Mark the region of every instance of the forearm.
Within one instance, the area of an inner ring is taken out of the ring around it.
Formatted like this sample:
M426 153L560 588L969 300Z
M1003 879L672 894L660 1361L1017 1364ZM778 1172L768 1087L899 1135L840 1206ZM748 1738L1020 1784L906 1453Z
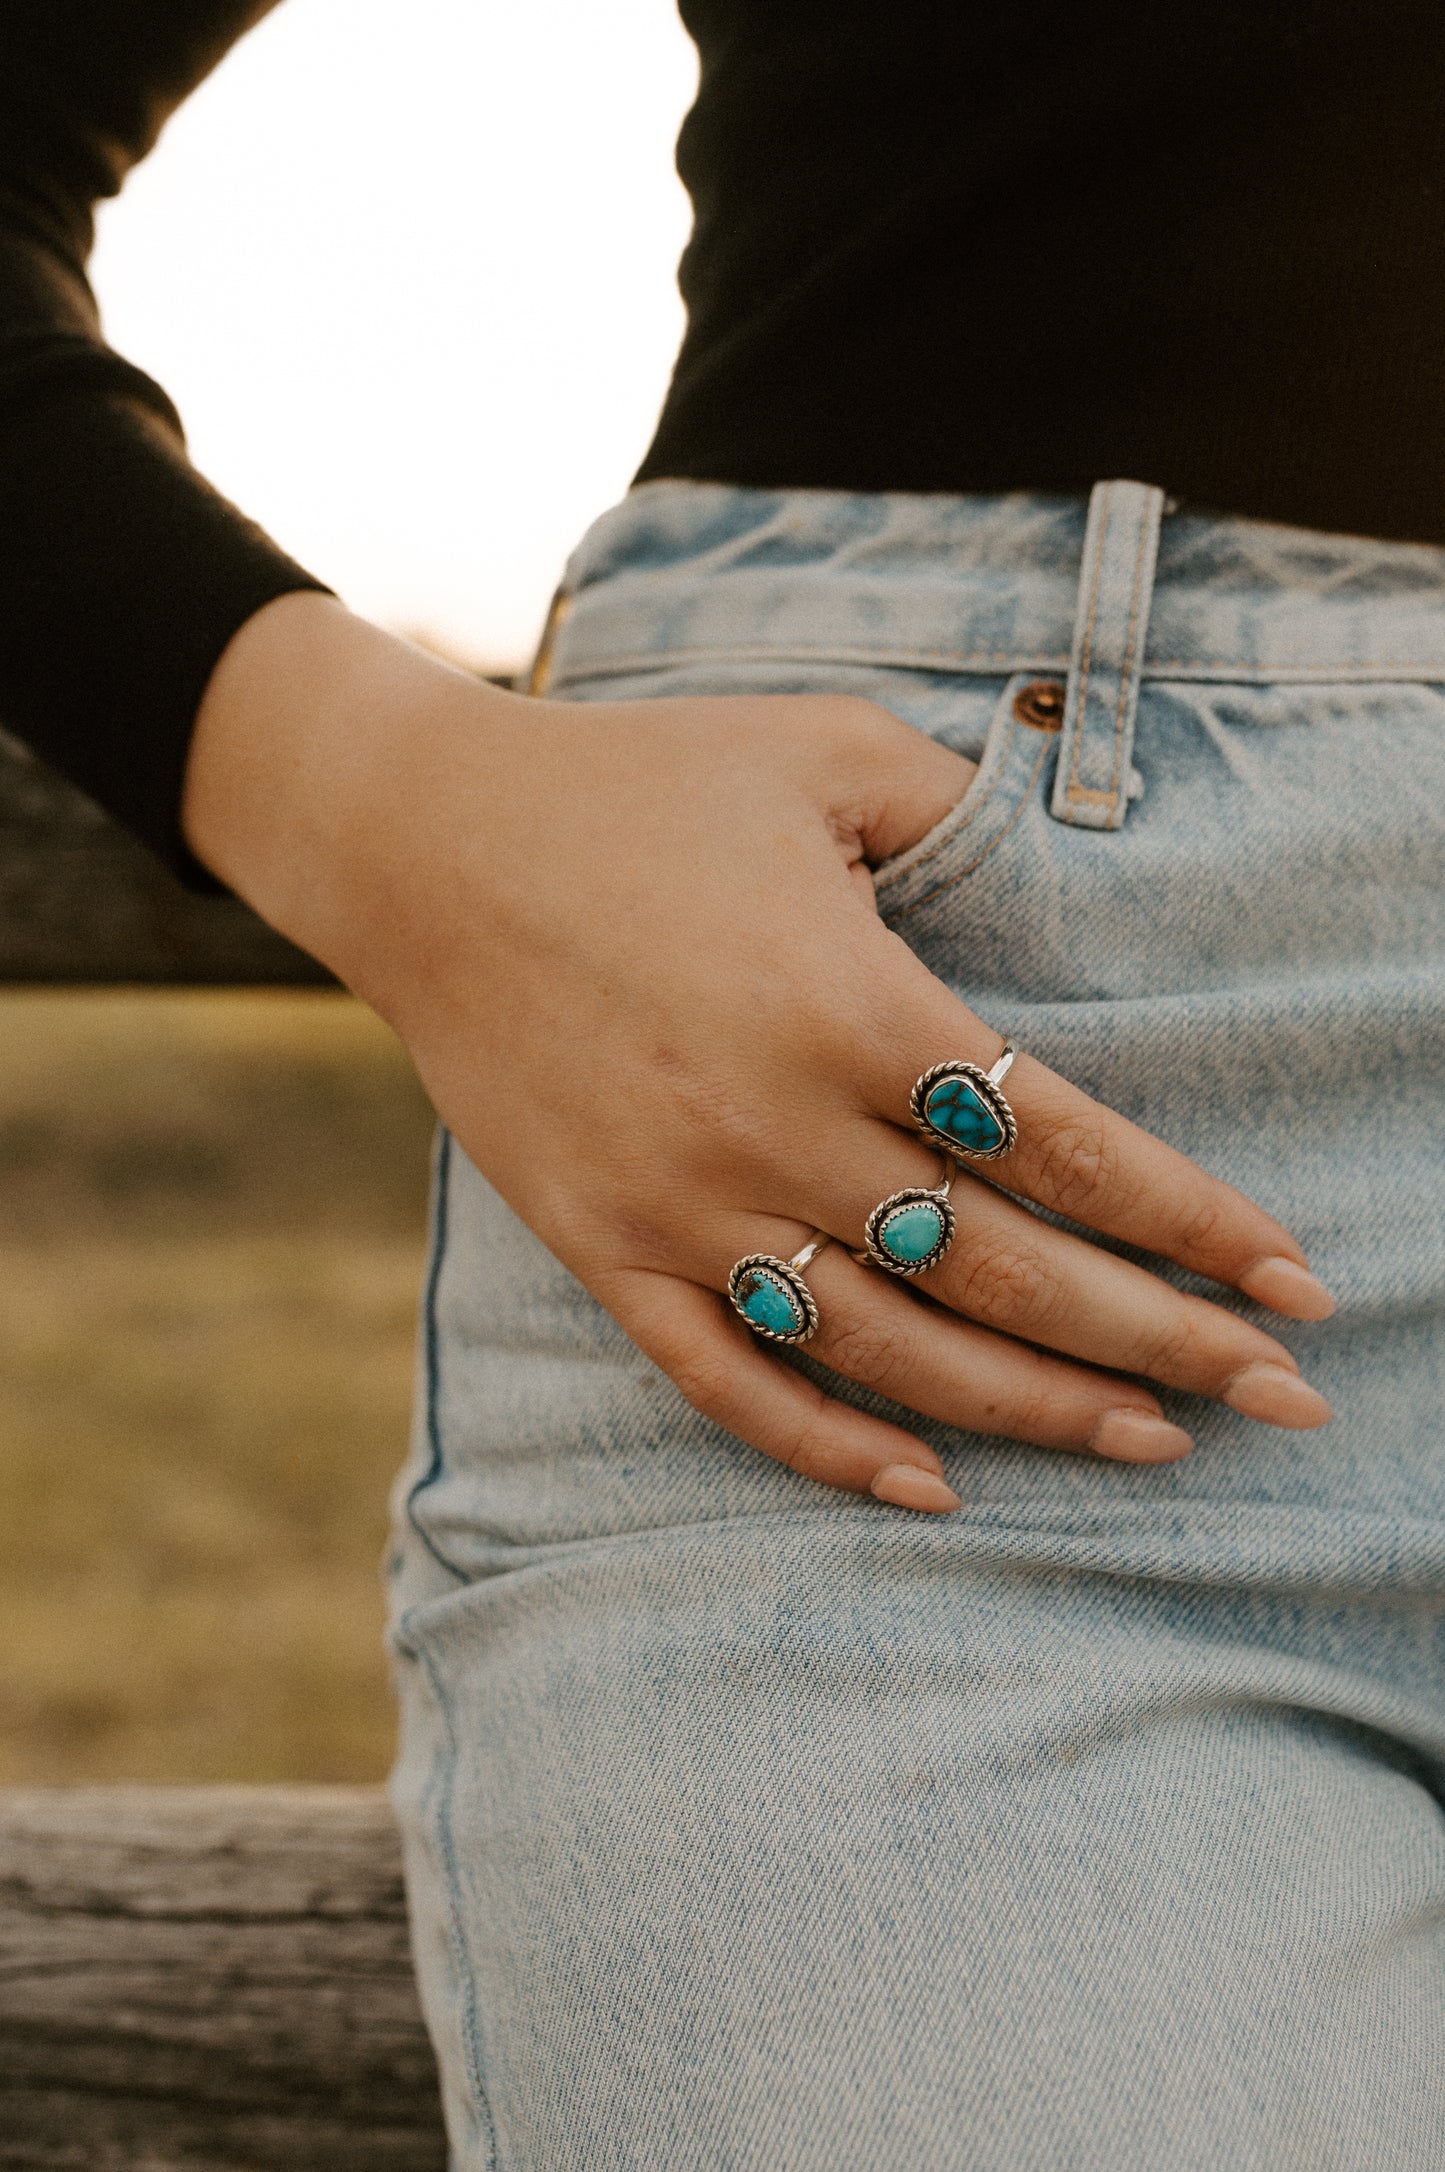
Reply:
M154 0L138 10L90 0L59 10L41 0L16 0L0 14L0 721L187 873L176 813L191 724L212 667L237 629L278 594L320 585L205 483L187 461L178 417L163 390L106 345L86 275L95 207L148 150L167 115L260 12L264 0Z

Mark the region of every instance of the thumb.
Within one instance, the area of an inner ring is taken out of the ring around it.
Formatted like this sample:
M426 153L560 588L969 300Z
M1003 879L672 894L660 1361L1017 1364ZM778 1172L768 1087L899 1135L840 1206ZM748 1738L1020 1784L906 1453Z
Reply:
M915 845L960 802L979 766L874 703L851 703L845 745L832 772L829 816L849 858L874 867Z

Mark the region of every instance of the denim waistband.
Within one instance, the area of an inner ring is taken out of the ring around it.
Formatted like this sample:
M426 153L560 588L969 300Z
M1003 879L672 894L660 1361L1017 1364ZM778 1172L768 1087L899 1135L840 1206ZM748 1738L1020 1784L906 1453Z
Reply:
M1027 671L1066 673L1077 652L1089 498L1021 493L990 497L748 489L683 480L642 484L594 524L568 563L546 641L539 682L560 693L567 682L725 654L736 660L826 660L995 676ZM1137 600L1135 672L1144 679L1325 682L1341 680L1445 681L1445 548L1322 533L1174 507L1146 485L1100 486L1137 495L1122 530L1137 547L1140 504L1155 508L1158 559ZM1109 587L1127 586L1134 564Z

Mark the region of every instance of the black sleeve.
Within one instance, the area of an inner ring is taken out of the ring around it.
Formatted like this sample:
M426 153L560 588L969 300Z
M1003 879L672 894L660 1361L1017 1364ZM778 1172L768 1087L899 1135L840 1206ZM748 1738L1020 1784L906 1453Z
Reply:
M199 477L187 460L179 417L160 387L105 346L86 274L96 201L115 194L174 108L275 0L8 0L0 14L0 722L132 829L190 880L206 882L180 837L178 810L189 735L209 674L234 631L269 600L295 589L323 589Z

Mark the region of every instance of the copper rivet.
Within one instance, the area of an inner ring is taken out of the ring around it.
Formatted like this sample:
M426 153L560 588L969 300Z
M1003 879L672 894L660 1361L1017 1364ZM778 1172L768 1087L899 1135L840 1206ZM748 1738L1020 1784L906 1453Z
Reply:
M1061 729L1065 704L1065 687L1055 681L1035 681L1020 689L1014 700L1013 711L1018 721L1035 729L1052 732Z

